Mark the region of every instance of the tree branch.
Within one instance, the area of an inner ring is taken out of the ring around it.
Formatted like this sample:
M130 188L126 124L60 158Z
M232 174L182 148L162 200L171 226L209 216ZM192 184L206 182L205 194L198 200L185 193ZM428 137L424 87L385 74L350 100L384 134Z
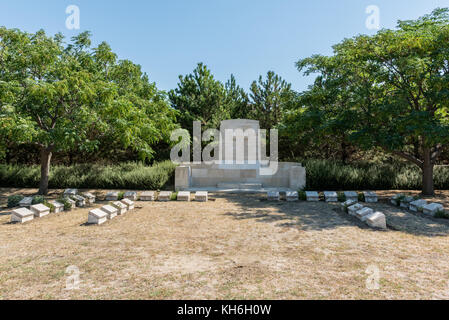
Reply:
M420 160L415 157L404 152L398 151L393 151L392 153L401 157L412 162L421 168L422 168L423 164L423 161Z

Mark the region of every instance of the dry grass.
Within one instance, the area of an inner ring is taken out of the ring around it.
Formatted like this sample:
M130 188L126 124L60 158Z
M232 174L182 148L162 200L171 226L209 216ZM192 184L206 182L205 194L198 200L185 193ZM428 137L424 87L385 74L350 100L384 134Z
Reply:
M449 298L449 225L447 221L422 217L382 204L374 205L386 210L393 229L386 231L373 231L358 221L336 210L336 206L323 203L271 203L256 196L221 196L207 203L155 202L138 202L138 208L101 226L86 226L88 209L78 209L68 213L53 214L23 225L9 223L10 218L5 209L0 217L0 298L5 299L250 299L422 299ZM66 268L73 265L79 268L81 284L79 290L66 290ZM366 282L369 276L366 271L369 266L376 266L380 272L379 290L367 289ZM7 194L25 191L2 189L3 205ZM439 200L447 205L448 193L440 195ZM36 190L25 190L30 194Z

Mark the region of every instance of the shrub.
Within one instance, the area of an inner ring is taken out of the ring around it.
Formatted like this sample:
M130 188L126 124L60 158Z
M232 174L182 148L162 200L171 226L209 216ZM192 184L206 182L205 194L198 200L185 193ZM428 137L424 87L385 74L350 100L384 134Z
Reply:
M345 196L344 192L338 192L338 201L341 202L345 202L346 200L346 194Z
M177 199L178 192L173 192L170 199L172 201L178 200Z
M401 194L395 199L394 199L396 206L399 206L401 202L402 201L404 200L406 196L402 194Z
M70 166L52 166L49 179L49 187L61 189L68 188L103 189L143 189L154 190L167 188L174 184L174 173L176 165L169 161L165 161L149 166L139 163L124 163L116 165L82 164ZM39 166L18 165L0 165L0 187L23 187L36 188L39 186L40 174L40 170Z
M331 160L312 160L296 160L302 163L306 168L307 179L306 184L306 190L388 190L392 189L413 190L421 189L422 184L421 177L421 170L416 166L400 162L379 164L362 162L350 164L344 164L340 162ZM442 190L449 190L449 166L435 166L434 175L435 188Z
M50 212L54 213L55 211L55 206L47 201L44 201L43 204L49 208L50 208Z
M304 201L308 200L307 199L306 192L302 190L301 190L297 192L299 193L298 194L299 200Z
M315 160L300 161L307 169L307 184L305 190L386 190L391 189L414 190L421 189L421 171L418 167L400 162L396 163L370 163L362 162L350 164L344 164L340 162L331 160ZM84 164L69 166L51 166L49 187L62 189L66 188L105 189L138 189L159 190L168 189L174 185L174 173L176 165L169 161L165 161L149 166L139 163L129 162L116 165ZM0 165L0 187L38 187L40 178L40 166L16 165ZM434 172L435 189L449 190L449 166L436 166Z
M7 204L8 208L12 208L17 206L24 197L25 196L19 195L11 195L13 196L9 196L7 200L8 201Z
M358 195L358 201L361 202L365 202L365 196L363 192L359 192Z
M35 204L40 204L45 202L45 200L44 196L40 196L40 195L38 196L34 196L32 202L33 206Z
M124 192L119 192L118 194L118 198L116 199L120 200L118 201L123 200L124 196Z
M64 210L67 211L71 210L72 208L72 203L70 202L65 198L58 198L60 199L56 200L64 205Z
M445 219L449 219L449 214L441 210L440 210L436 212L435 215L436 218Z

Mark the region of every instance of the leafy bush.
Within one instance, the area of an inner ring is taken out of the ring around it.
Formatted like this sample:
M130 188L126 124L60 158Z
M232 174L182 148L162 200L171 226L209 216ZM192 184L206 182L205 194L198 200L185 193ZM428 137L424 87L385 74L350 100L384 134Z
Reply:
M363 192L359 192L358 195L358 201L361 202L365 202L365 196Z
M64 205L64 211L68 211L72 209L72 203L67 200L67 198L59 198L57 201Z
M123 200L124 196L124 192L119 192L118 195L117 199L120 201L121 200Z
M400 206L401 202L404 200L406 196L402 194L400 194L395 200L397 206Z
M45 202L45 200L44 196L34 196L32 202L33 206L35 204L40 204Z
M48 201L44 201L43 204L49 208L50 208L50 212L54 213L55 211L55 206L49 202Z
M176 166L169 160L149 166L139 163L124 163L113 166L106 166L95 164L82 164L70 166L52 166L50 173L49 187L58 189L69 188L102 189L143 189L154 190L167 188L174 184L174 173ZM28 187L36 188L39 186L40 174L40 170L39 166L14 165L0 165L0 187Z
M306 190L389 190L393 189L412 190L420 190L422 185L421 170L416 166L403 163L386 163L382 164L359 162L361 163L345 164L337 161L325 160L296 160L306 167L307 180ZM449 190L449 166L436 166L434 172L435 189L445 190Z
M299 200L304 201L308 200L307 199L306 192L301 190L298 193Z
M324 192L318 192L320 202L321 201L325 201L325 197Z
M177 196L178 192L173 192L171 195L171 196L170 200L173 201L177 200Z
M338 161L324 160L306 160L301 162L307 169L307 181L306 190L386 190L390 189L417 190L421 189L421 171L418 167L402 163L364 163L344 164ZM176 166L170 161L164 161L150 166L146 166L140 163L124 163L116 165L82 164L70 166L51 166L49 187L61 189L67 188L102 189L138 189L161 190L170 188L174 183L174 173ZM0 165L0 187L31 187L35 188L39 187L40 171L39 166L16 165ZM436 166L434 173L435 189L449 190L449 166Z
M24 197L25 196L19 195L11 195L13 196L9 196L7 202L8 200L7 204L8 208L12 208L17 206Z
M345 196L344 192L338 192L338 201L341 202L345 202L346 200L346 194Z
M440 211L442 210L438 211L435 213L435 217L437 218L444 219L449 219L449 214L444 212L445 211Z

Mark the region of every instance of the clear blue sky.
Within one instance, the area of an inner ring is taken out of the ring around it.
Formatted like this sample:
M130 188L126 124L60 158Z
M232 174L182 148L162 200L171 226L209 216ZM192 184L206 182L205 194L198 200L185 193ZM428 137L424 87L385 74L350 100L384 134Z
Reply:
M177 87L178 75L190 73L199 61L209 66L218 80L225 81L234 73L239 84L247 90L251 82L271 69L293 84L294 90L304 90L312 80L302 76L293 65L299 59L316 53L330 54L332 45L347 37L362 33L370 34L375 31L366 28L365 23L367 16L365 10L368 5L377 5L380 10L380 27L393 28L397 20L413 19L430 12L437 7L449 7L449 0L300 0L163 0L156 1L142 0L68 0L0 0L0 25L32 32L42 28L49 34L61 32L68 38L79 32L87 30L92 31L94 44L104 41L108 42L120 58L127 58L140 65L160 89L167 90ZM80 8L80 31L66 29L66 7L73 4Z

